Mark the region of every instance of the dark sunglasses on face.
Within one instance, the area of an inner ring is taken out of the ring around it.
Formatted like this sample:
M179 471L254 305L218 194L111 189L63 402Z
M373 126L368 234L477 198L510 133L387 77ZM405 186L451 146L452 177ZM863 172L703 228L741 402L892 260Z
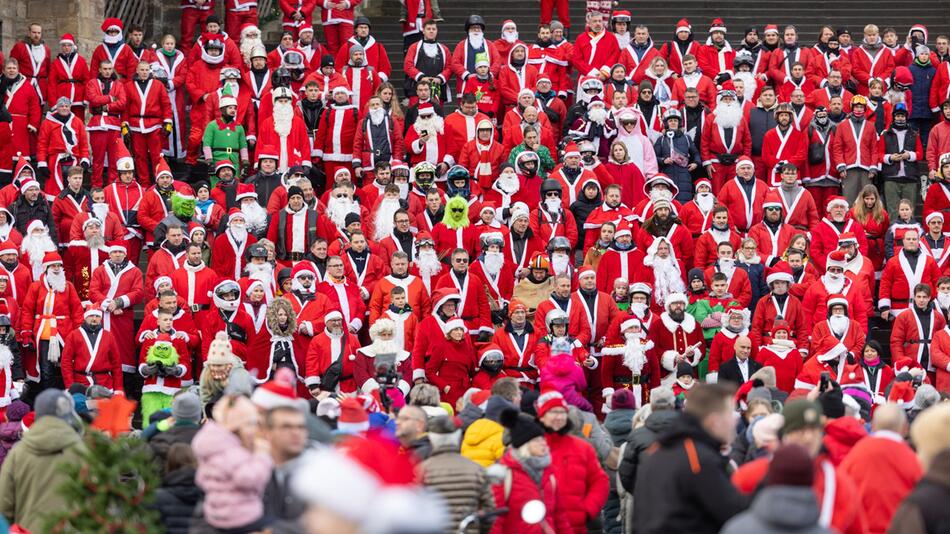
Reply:
M460 208L452 208L451 212L452 211L454 213L462 213L464 210Z
M457 258L453 260L456 263L462 264L466 264L470 261L466 258Z

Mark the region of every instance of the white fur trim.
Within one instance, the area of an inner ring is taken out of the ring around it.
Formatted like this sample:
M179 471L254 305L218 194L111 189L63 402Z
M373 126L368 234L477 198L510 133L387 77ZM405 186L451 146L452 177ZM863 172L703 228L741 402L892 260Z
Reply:
M672 372L676 370L675 359L678 355L677 351L669 350L664 352L661 356L661 363L664 368Z

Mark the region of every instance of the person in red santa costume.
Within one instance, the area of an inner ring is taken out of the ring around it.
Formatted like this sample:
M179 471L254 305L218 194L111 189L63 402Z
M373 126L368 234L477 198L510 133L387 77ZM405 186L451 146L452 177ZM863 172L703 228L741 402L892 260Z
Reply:
M655 342L655 350L659 357L662 368L661 384L670 385L675 381L677 366L682 362L688 363L694 368L698 365L706 349L702 330L694 318L685 311L688 300L684 293L673 293L666 298L665 311L660 314L660 321L652 326L649 331L651 339Z
M184 298L185 304L192 313L196 313L209 309L211 302L211 292L219 280L219 275L205 264L202 257L202 247L197 244L189 244L185 250L185 260L179 269L175 269L170 275L174 290Z
M725 321L720 330L715 333L708 355L706 381L712 383L717 382L720 368L722 364L732 358L735 353L735 342L741 336L749 336L750 314L749 309L736 306L730 306L724 311ZM752 358L754 359L757 347L752 346Z
M145 190L135 179L135 164L121 137L116 137L114 149L120 156L116 164L119 179L107 186L105 193L105 198L111 212L118 214L127 232L122 240L127 241L130 261L137 262L143 245L144 234L138 219L138 210Z
M443 328L443 335L433 340L424 356L425 360L425 379L439 389L442 400L453 405L465 392L469 387L477 365L475 355L475 351L470 338L467 334L468 329L464 321L458 317L454 317L445 322Z
M797 343L803 355L807 354L807 343L809 332L800 300L788 292L793 280L792 272L787 263L781 262L772 268L766 278L766 282L771 290L769 294L762 296L755 307L749 336L753 342L753 348L764 346L770 343L769 328L776 320L781 320L789 327L788 338Z
M494 128L488 119L481 119L477 124L477 128L475 136L461 147L459 164L467 169L477 181L482 190L486 192L494 188L494 180L499 169L503 162L505 153L501 143L494 138ZM496 190L493 194L501 196L504 192ZM513 190L509 195L515 194Z
M409 272L409 256L401 251L396 251L390 257L389 274L380 279L373 290L368 304L370 324L386 315L392 301L392 290L399 286L406 292L406 302L417 321L422 321L430 312L431 305L428 292L420 277Z
M247 231L245 215L237 208L232 208L228 215L227 229L215 239L212 251L212 262L211 266L221 278L229 278L235 280L240 278L247 261L245 251L258 240Z
M848 203L842 196L832 196L826 206L827 214L820 222L811 229L812 233L810 252L810 258L820 270L826 266L826 258L834 251L838 249L838 240L843 233L849 232L854 234L858 241L858 247L862 255L868 255L868 244L866 234L860 222L848 215Z
M802 306L806 324L818 324L826 315L826 303L830 295L838 294L843 295L848 299L849 315L862 325L867 324L868 309L866 304L867 300L864 287L843 274L847 259L845 252L840 250L831 253L828 257L828 262L826 273L819 278L820 283L813 283L808 286L802 299Z
M406 133L404 142L407 148L407 155L412 165L422 162L427 162L436 166L436 178L443 176L449 167L455 164L455 159L448 151L448 141L444 127L444 120L436 114L433 106L429 102L419 105L418 112L418 118Z
M720 203L728 208L731 225L742 234L747 233L754 224L762 219L764 199L769 188L767 184L755 177L754 163L748 156L740 156L735 167L736 175L725 182L717 198Z
M350 44L348 60L341 69L341 74L346 80L352 96L352 100L357 109L362 113L370 97L375 94L380 81L373 67L368 64L363 46L358 44Z
M392 73L392 66L386 50L371 34L371 22L366 16L359 16L354 19L355 34L342 43L336 55L336 63L344 64L349 57L349 48L355 44L360 44L364 50L365 57L368 65L372 67L381 81L387 81ZM318 60L315 66L319 66Z
M85 387L96 385L102 386L119 395L124 395L122 367L119 348L112 333L103 327L103 313L100 309L90 307L84 312L82 324L66 336L60 364L64 385L68 388L74 384L80 384ZM127 350L134 351L134 346L129 346Z
M603 406L609 406L612 395L619 389L631 389L635 400L635 404L638 409L648 403L650 390L660 385L660 363L655 351L655 343L648 338L640 320L634 317L628 317L620 323L620 331L623 337L623 343L604 347L603 354L599 368L602 387Z
M408 395L411 386L412 378L411 358L410 354L396 337L397 327L396 323L387 318L382 318L372 324L369 330L371 344L357 349L354 367L354 378L358 387L364 394L371 395L382 387L377 378L384 374L380 368L381 363L376 360L376 355L395 354L394 371L397 380L395 384L387 384L387 387L396 387L404 396Z
M497 79L501 100L501 107L500 114L502 115L517 103L519 93L525 89L532 90L536 87L538 72L536 67L530 63L528 49L525 44L518 42L513 45L507 53L507 60L498 69Z
M29 27L29 31L25 38L16 42L10 51L9 59L15 60L18 64L22 73L40 97L40 104L45 104L44 99L48 93L48 81L51 59L50 49L43 41L41 24L32 23Z
M246 312L251 321L252 329L249 333L249 341L247 345L247 368L259 370L256 374L256 382L261 383L267 380L273 369L273 363L269 357L271 345L270 334L265 327L269 302L273 297L267 293L266 285L261 280L245 276L238 281L241 288L241 309Z
M38 280L45 270L43 263L43 259L46 253L58 250L56 244L51 237L48 229L41 220L32 220L27 228L26 234L20 246L20 263L30 269L31 281ZM38 189L37 185L32 185L29 187Z
M127 99L123 119L123 132L131 132L132 150L136 157L136 170L139 183L148 186L153 182L149 170L156 167L161 157L164 137L171 133L173 128L171 106L167 91L161 82L152 77L149 63L143 61L138 63L134 76L127 81L126 90ZM200 146L203 128L192 127L192 136L197 135L196 143Z
M725 273L729 281L728 292L744 307L749 307L751 303L751 283L745 270L736 266L735 249L729 242L721 242L717 247L717 258L714 264L704 269L707 287L712 284L712 275L717 272Z
M21 306L29 287L33 283L33 278L30 267L21 263L18 259L19 251L15 244L9 240L4 240L0 245L0 276L7 276L7 282L6 290L2 294L5 298L10 298Z
M258 377L263 376L269 370L265 369L251 369L247 364L253 360L248 358L247 347L252 341L255 326L252 319L242 307L240 297L242 292L238 283L232 280L221 280L212 291L212 307L196 314L195 319L200 333L202 358L206 357L211 343L214 339L217 332L223 331L227 333L233 353L243 361L251 376Z
M632 224L635 217L633 211L621 202L622 194L620 184L609 184L604 189L604 202L590 213L584 223L585 232L584 249L588 249L594 245L598 239L600 228L606 223L612 223L615 227L620 227L623 223Z
M852 233L846 232L839 235L839 250L844 251L846 255L845 272L845 276L852 280L861 287L864 292L866 299L866 304L868 309L873 309L873 303L871 299L874 292L875 284L875 270L870 260L865 258L859 251L857 237Z
M469 335L481 342L487 342L491 337L493 330L486 282L479 276L471 272L468 252L462 249L455 249L451 254L450 269L439 277L434 285L434 289L453 289L461 296L456 314L465 322Z
M749 229L748 236L757 242L759 253L763 258L766 265L773 265L780 260L789 246L793 236L798 232L793 226L785 222L783 215L784 203L782 197L783 193L774 189L767 192L761 204L764 213L762 218Z
M358 332L363 327L366 308L359 287L346 281L343 257L331 256L327 258L327 266L326 279L317 286L317 291L327 297L331 305L342 312L348 330L352 333Z
M588 12L587 31L578 36L573 48L570 60L572 65L581 75L598 77L603 81L609 76L610 68L619 61L620 57L619 43L612 33L606 31L603 14L599 12Z
M11 147L7 148L5 153L13 157L14 164L22 158L28 161L30 155L35 153L38 132L42 117L41 98L34 87L30 82L29 78L20 73L16 60L10 58L5 61L3 74L6 90L3 95L6 108L12 118L10 125L10 133ZM0 169L9 172L10 167L6 167L6 162L0 165Z
M20 331L19 336L21 343L32 348L23 351L23 366L29 385L28 398L35 398L36 394L51 387L62 387L62 374L58 367L65 337L82 323L83 309L74 285L67 281L62 259L57 252L48 252L43 259L44 273L29 287L20 310Z
M306 125L303 118L294 113L293 95L290 89L285 87L277 87L272 91L273 111L268 115L261 114L258 141L259 146L274 147L277 158L277 171L283 173L297 165L302 165L308 169L311 165L310 150L311 146Z
M453 318L457 318L456 312L463 297L453 288L442 288L435 290L432 296L432 312L419 322L411 352L412 356L413 382L417 383L426 377L427 355L430 351L431 345L444 336L443 329L446 323Z
M598 290L609 293L613 289L612 284L615 279L622 278L629 281L635 278L635 273L643 268L645 257L645 252L634 245L631 225L626 222L621 222L613 236L614 240L602 255L596 269L596 274L598 281Z
M702 161L712 184L713 193L717 194L725 182L736 174L736 163L740 156L751 157L751 139L748 125L743 119L742 107L736 98L736 93L730 81L726 81L718 93L715 111L704 122L700 146Z
M586 348L591 342L591 323L587 318L588 309L572 297L572 281L569 275L563 274L555 276L553 290L548 298L539 303L535 312L533 329L540 339L549 333L546 320L549 312L553 310L560 310L569 318L568 335L577 340L581 346Z
M415 248L410 273L420 278L428 294L433 296L433 302L436 289L436 283L446 270L439 258L435 246L435 241L428 232L420 231L416 237Z
M332 100L321 116L321 127L314 140L315 162L322 160L327 179L327 188L331 187L333 178L338 169L343 168L351 171L354 151L354 140L359 130L359 109L348 100L352 94L347 87L338 86L332 89Z
M155 169L155 184L144 192L138 205L137 216L137 221L145 231L145 237L146 245L150 247L155 246L154 239L155 230L171 212L172 198L175 193L187 196L193 196L194 192L190 186L184 182L175 180L170 167L161 155Z
M305 383L315 398L321 391L327 391L346 394L356 392L359 386L356 382L354 375L357 357L356 351L360 348L358 338L344 327L344 315L337 309L326 314L325 320L326 325L323 331L314 337L309 346L306 358L306 374Z
M829 372L830 379L845 384L854 379L852 375L858 371L856 362L852 364L864 345L865 331L862 325L848 316L849 303L844 296L837 294L830 297L827 302L829 312L826 320L816 323L812 333L810 357L805 363L795 382L795 395L809 391L819 384L822 373Z
M60 97L65 97L72 103L73 111L80 119L84 120L85 85L90 76L89 67L85 59L78 53L73 35L66 33L60 39L60 53L49 63L49 82L47 87L46 102L51 104L57 102Z
M145 278L145 286L152 287L155 280L160 276L171 276L177 269L181 268L185 260L185 251L187 244L184 235L184 230L181 226L175 225L167 227L165 239L149 260Z
M500 348L504 356L503 372L506 376L514 378L529 387L537 382L538 376L538 371L534 361L536 344L540 338L528 320L528 308L517 299L513 299L508 305L508 318L503 329L496 329L493 336L492 343Z
M83 189L83 169L77 165L68 168L65 178L61 183L65 183L65 188L61 192L49 199L51 203L52 218L55 223L57 237L61 236L64 241L72 240L72 225L77 215L84 210L89 203L89 195L87 190ZM80 224L77 239L82 239L82 229ZM48 188L53 180L47 180Z
M809 143L809 138L806 132L795 127L792 123L794 112L791 104L786 103L777 105L773 114L775 118L777 125L765 133L762 143L762 161L766 167L766 171L770 177L769 184L776 187L780 185L782 169L781 164L791 163L798 169L804 169L807 163L807 151Z
M89 121L86 127L91 151L92 186L99 187L103 186L102 173L106 160L114 162L119 160L119 153L115 150L117 142L121 142L120 130L122 114L126 107L126 84L117 81L114 65L110 62L95 66L99 75L87 81L84 90L86 100L89 106ZM108 183L116 182L118 177L117 165L108 165Z
M561 183L556 180L546 179L541 184L542 201L532 209L530 220L530 226L533 234L537 236L544 242L549 242L556 237L563 237L567 239L571 249L576 248L578 237L577 226L572 212L566 208L562 196L563 188Z
M102 321L103 328L113 336L116 346L123 352L134 352L135 339L133 308L142 302L144 297L143 275L139 268L127 259L127 250L124 244L113 244L109 248L109 260L93 271L87 299L100 309L103 314Z
M652 213L646 217L635 236L637 247L643 250L647 250L657 238L664 237L669 241L673 248L672 254L683 263L683 268L687 270L692 267L694 252L693 240L689 230L676 215L673 209L675 205L667 198L668 192L661 192L664 194L654 194L657 198L651 202Z
M83 240L69 242L65 250L64 256L67 272L74 284L81 301L85 304L89 302L88 293L94 271L109 259L109 248L105 246L105 241L102 235L102 224L98 219L90 218L83 224Z
M700 235L711 227L712 219L712 210L718 203L716 198L711 192L712 184L707 178L700 178L694 183L695 195L691 200L683 204L679 212L679 216L692 235L693 239L697 239Z
M878 307L881 311L882 318L887 319L892 315L897 315L910 306L910 302L914 297L915 288L920 284L927 285L932 289L937 287L937 281L940 276L940 270L932 256L921 251L919 244L919 237L916 230L908 230L904 233L903 242L903 248L886 263L881 278Z
M102 43L98 44L91 55L90 64L93 68L99 68L104 60L112 63L117 74L124 79L129 79L135 74L136 58L133 50L125 41L123 34L123 22L117 18L106 18L101 25L100 28L103 33ZM192 40L188 39L189 46Z
M692 264L703 269L715 263L718 256L717 251L719 243L730 243L734 249L738 249L741 242L741 234L735 230L731 223L732 215L726 205L717 205L712 210L712 222L710 228L700 235L695 241L695 253ZM760 185L764 188L764 182Z
M488 294L488 303L491 310L493 324L500 325L504 322L504 310L512 297L515 280L515 270L512 262L506 262L504 251L505 241L503 233L491 231L481 234L480 241L480 254L470 266L470 272L485 282L485 287Z
M947 325L944 315L935 302L931 302L932 288L924 282L914 286L913 305L901 311L894 320L890 341L891 357L894 362L907 358L918 363L922 368L928 372L933 382L937 368L934 362L934 348L936 333L944 329Z
M803 365L803 359L794 340L790 339L792 329L788 323L781 319L776 319L772 324L767 344L759 346L755 360L764 367L771 367L775 370L776 382L776 388L787 393L791 393L795 387L795 381L801 372Z
M370 249L366 237L361 230L350 234L350 242L341 255L344 261L344 272L348 283L357 287L362 301L368 301L376 286L381 279L389 273L386 263L381 254L375 253Z

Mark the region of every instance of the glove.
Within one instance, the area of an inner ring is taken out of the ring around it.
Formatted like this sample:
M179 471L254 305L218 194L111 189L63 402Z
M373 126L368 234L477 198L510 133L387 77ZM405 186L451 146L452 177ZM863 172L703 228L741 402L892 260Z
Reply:
M84 172L88 172L90 169L90 163L84 160L80 162L80 165L84 171Z
M44 167L38 167L37 170L37 175L41 180L45 180L49 178L50 176L50 171L48 167L46 166L42 166Z
M715 81L716 85L722 85L726 80L730 80L731 79L731 75L727 72L722 72L716 76Z
M181 367L176 365L177 366L167 367L165 368L167 376L168 375L176 378L180 378L184 374L185 370Z
M172 132L173 128L173 124L171 123L164 123L164 131L165 135L170 135Z
M145 368L141 372L141 374L147 377L154 376L158 374L158 364L153 363L151 364L147 364Z
M156 370L156 371L159 376L164 376L168 375L168 368L166 368L164 364L160 362L155 362Z

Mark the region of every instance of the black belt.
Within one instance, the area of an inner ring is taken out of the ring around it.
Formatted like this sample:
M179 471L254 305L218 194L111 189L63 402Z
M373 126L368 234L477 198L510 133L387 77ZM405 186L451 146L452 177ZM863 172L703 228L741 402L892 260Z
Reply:
M616 374L613 378L615 383L626 385L641 385L641 375L623 376L616 376Z
M190 306L189 305L190 310L194 313L196 312L210 309L210 305L208 304L194 304Z
M292 253L288 253L288 258L292 261L301 261L305 258L305 253L299 252L290 252Z
M933 341L930 339L913 339L915 340L911 340L905 341L905 344L929 344Z
M537 371L537 369L533 367L527 366L523 367L505 367L505 369L521 372L530 372Z

